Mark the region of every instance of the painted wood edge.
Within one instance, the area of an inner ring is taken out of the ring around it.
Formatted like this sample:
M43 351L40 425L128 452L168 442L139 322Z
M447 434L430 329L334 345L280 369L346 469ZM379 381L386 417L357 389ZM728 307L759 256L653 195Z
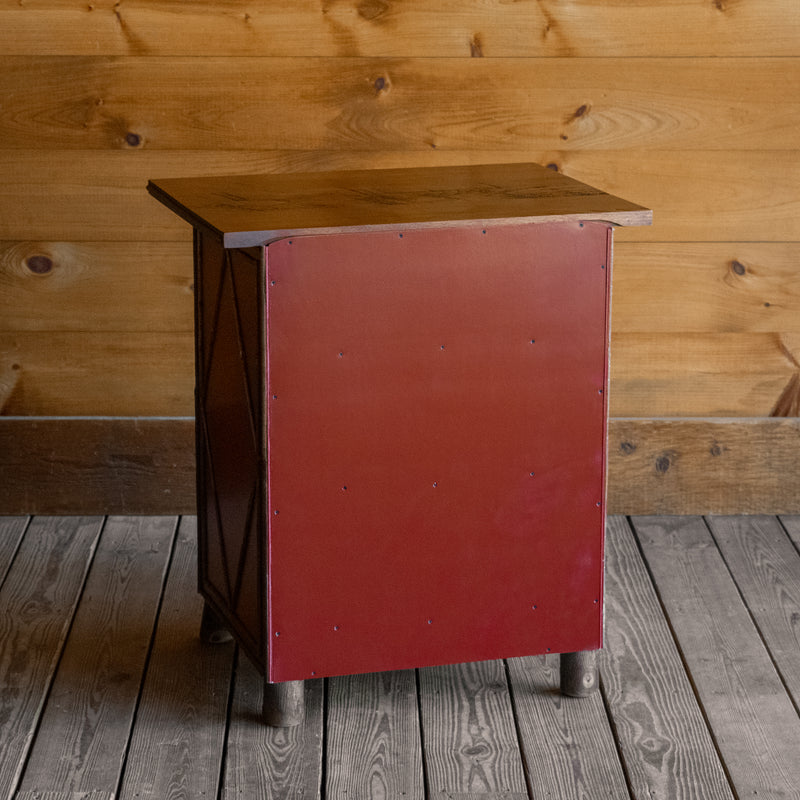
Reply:
M0 417L0 452L4 452L4 480L0 482L0 514L196 514L193 417L64 417ZM800 418L758 418L701 419L691 418L645 419L612 418L609 423L607 512L611 514L800 514Z

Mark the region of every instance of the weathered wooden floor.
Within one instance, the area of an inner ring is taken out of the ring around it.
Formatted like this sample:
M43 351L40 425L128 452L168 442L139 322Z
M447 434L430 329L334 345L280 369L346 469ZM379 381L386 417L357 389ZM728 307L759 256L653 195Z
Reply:
M316 681L309 685L306 725L279 731L259 724L261 682L233 645L203 646L197 636L202 605L195 592L195 518L0 518L0 798L40 800L299 798L451 798L455 800L545 798L697 798L800 798L800 517L700 517L612 518L608 525L606 647L601 664L601 692L585 700L562 698L557 690L557 655Z

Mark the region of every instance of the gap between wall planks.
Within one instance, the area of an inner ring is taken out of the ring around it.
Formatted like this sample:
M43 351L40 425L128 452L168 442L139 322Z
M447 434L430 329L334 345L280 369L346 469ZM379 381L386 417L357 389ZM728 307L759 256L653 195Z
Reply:
M0 514L52 513L65 514L98 513L175 514L195 512L194 422L192 418L48 418L0 417L0 451L5 454L4 480L0 486ZM609 425L607 510L610 514L769 513L797 513L800 509L800 418L782 418L709 420L680 418L656 420L611 418Z

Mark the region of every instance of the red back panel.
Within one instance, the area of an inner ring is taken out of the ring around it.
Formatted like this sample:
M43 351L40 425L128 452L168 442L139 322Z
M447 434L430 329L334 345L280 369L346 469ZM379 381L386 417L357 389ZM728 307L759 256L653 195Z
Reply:
M267 247L267 360L269 535L269 678L275 681L601 647L609 232L606 224L555 224L299 237Z

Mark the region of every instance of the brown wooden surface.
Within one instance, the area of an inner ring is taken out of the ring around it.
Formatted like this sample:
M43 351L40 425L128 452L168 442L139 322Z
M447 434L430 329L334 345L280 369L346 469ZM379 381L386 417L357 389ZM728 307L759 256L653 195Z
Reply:
M326 681L329 688L327 704L329 727L326 752L327 769L324 796L333 800L345 800L352 797L404 797L410 800L420 800L425 796L415 671L402 671L338 677Z
M607 648L600 658L601 692L588 699L563 698L557 691L557 655L448 668L414 678L414 672L309 682L307 724L291 729L271 729L259 724L262 679L231 645L202 646L197 638L201 605L192 585L194 519L181 519L177 545L162 582L160 566L150 581L133 580L156 559L149 536L123 536L122 547L112 558L112 530L174 532L176 519L32 519L0 592L0 607L14 613L0 614L0 678L5 725L0 725L0 775L11 777L0 793L3 800L101 800L141 797L312 798L360 794L383 796L383 776L408 770L421 777L404 796L421 800L525 800L599 797L629 800L766 797L797 798L796 710L773 665L798 663L800 646L791 632L800 516L717 518L611 518L608 531ZM131 741L115 740L114 749L127 748L119 792L78 780L85 763L76 755L100 751L106 730L130 720L129 701L114 709L112 684L100 690L108 702L83 704L86 686L102 686L109 662L86 653L80 675L71 666L92 608L119 609L95 619L95 641L113 641L142 605L162 612L137 620L141 635L151 629L152 657L131 661L124 681L141 688ZM19 749L9 745L9 730L29 738L33 754L65 730L78 747L53 770L60 776L44 789L24 789ZM55 690L33 689L29 666L45 659L45 649L55 656L47 681ZM109 577L124 561L130 581L124 590ZM30 711L23 732L14 726L23 707ZM22 674L32 691L10 691ZM40 632L60 631L43 650ZM0 531L18 527L20 521L0 519ZM17 540L3 538L0 547L16 549ZM96 560L90 550L100 536ZM98 725L85 724L94 711Z
M785 87L800 80L800 64L794 59L754 58L745 74L737 58L666 59L506 58L497 59L431 58L307 58L298 53L291 58L271 58L266 70L263 58L189 57L72 57L65 71L63 57L0 56L0 135L5 148L100 149L108 148L214 150L225 140L231 149L373 149L396 150L456 149L618 149L641 148L738 150L760 148L766 139L775 150L795 150L798 145L798 104L785 94ZM198 108L207 111L203 125L192 125ZM29 86L32 71L38 76L35 87ZM224 97L224 111L212 112ZM191 103L186 102L188 85L192 86Z
M129 1L122 7L113 0L96 0L90 6L78 0L51 0L30 5L7 4L0 11L0 51L10 54L139 55L193 55L199 50L216 55L291 56L300 51L313 56L442 56L475 57L595 56L614 57L647 56L795 56L800 29L792 0L771 0L737 5L659 0L644 4L610 4L594 0L580 0L566 6L521 2L510 5L500 0L467 3L456 0L405 0L401 3L354 0L321 4L313 0L298 0L291 4L230 0L223 5L199 0L188 5L180 0ZM181 36L170 35L178 11L182 12Z
M118 796L121 800L190 797L215 797L220 783L229 695L234 658L234 644L206 645L198 640L203 601L196 592L196 518L184 518L180 521L170 572L158 619L158 634L154 640L127 755L128 762Z
M511 659L507 661L509 679L516 715L516 722L522 738L528 779L534 797L606 797L623 798L627 796L626 781L602 698L599 692L588 698L569 698L561 695L559 689L559 656L541 656Z
M800 718L777 673L768 648L750 616L740 593L702 518L644 517L634 519L634 526L675 635L709 724L714 729L716 744L739 796L800 798L800 762L796 757L796 742L800 736ZM798 655L795 641L794 658Z
M0 287L2 308L0 331L20 333L24 331L77 332L120 332L145 331L171 333L193 331L191 242L73 242L19 241L0 243ZM109 347L117 337L111 335L107 337Z
M34 739L20 789L33 797L38 793L69 790L76 797L82 792L101 791L113 798L121 776L140 688L140 677L149 653L151 636L177 524L176 518L114 518L107 519L86 586L42 718L43 734ZM101 641L96 637L99 626L106 632Z
M519 800L526 795L525 777L521 768L512 707L509 698L505 669L502 660L419 669L420 716L425 738L426 772L431 798L438 800L477 796L489 797L493 800L506 796L513 800Z
M14 561L14 569L5 579L0 596L0 671L2 690L0 700L0 797L11 798L20 778L69 628L73 613L81 593L103 523L103 517L46 518L40 517L31 522Z
M96 419L49 419L0 417L0 450L3 454L3 479L0 483L0 513L12 513L11 508L49 508L53 513L76 514L91 506L103 513L144 513L147 507L160 514L194 512L195 506L194 419Z
M796 419L665 420L614 419L609 426L608 507L612 513L647 514L670 513L796 513L800 494L800 422Z
M615 722L615 734L626 763L628 780L634 797L684 798L702 797L708 800L732 800L733 796L699 703L666 619L629 522L623 516L608 519L606 543L606 634L601 663L603 696Z
M0 484L0 514L47 513L195 513L194 423L193 419L70 419L0 418L0 451L4 452L4 479ZM612 513L800 513L800 424L797 419L733 419L723 420L682 419L660 420L612 419L609 426L608 509Z
M655 225L618 230L612 354L614 414L648 418L660 415L798 415L800 377L791 359L780 355L800 317L795 265L800 232L797 84L800 23L793 0L656 0L652 2L451 0L301 0L287 5L270 0L153 0L33 0L0 5L0 373L0 408L4 414L183 415L191 413L191 346L188 329L191 241L189 228L145 193L148 178L338 169L534 161L655 210ZM752 481L758 485L762 468L756 458ZM730 338L756 332L766 339Z
M560 221L568 218L595 219L626 225L650 224L651 211L573 180L536 163L487 165L210 177L151 181L147 187L154 197L194 225L206 225L222 235L226 247L249 247L294 234L343 232L347 230L401 230L482 221L500 223L531 221Z

